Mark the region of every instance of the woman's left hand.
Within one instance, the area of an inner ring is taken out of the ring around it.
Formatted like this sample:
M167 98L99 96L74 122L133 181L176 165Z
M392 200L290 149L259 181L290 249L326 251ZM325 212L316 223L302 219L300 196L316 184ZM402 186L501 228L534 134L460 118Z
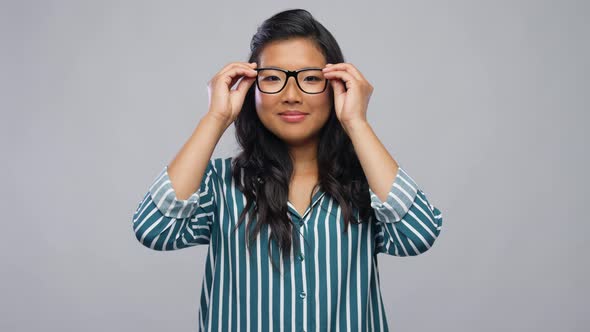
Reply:
M359 123L366 122L366 114L370 97L373 91L373 87L358 70L351 63L340 63L336 64L327 64L323 71L325 77L329 80L334 92L334 104L337 117L345 129L349 126Z

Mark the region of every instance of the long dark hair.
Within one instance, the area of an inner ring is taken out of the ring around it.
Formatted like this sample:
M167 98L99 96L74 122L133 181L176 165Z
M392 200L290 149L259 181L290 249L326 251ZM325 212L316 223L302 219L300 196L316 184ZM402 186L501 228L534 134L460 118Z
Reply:
M254 95L256 87L254 83L247 92L241 111L234 122L236 139L243 150L232 161L232 177L245 196L247 203L234 230L242 223L246 215L252 208L257 217L249 219L246 229L248 251L264 224L269 226L269 235L268 250L273 268L277 269L271 251L271 242L275 241L284 258L288 259L293 242L297 251L299 244L298 228L293 227L288 215L288 202L289 185L293 169L292 161L286 144L263 125L256 113ZM331 86L329 91L332 103L329 119L319 133L318 160L319 180L310 197L319 185L326 194L334 198L341 208L345 222L344 233L348 228L349 222L358 223L368 221L373 211L370 205L369 187L361 166L350 139L342 127L335 114ZM259 26L250 43L251 53L248 62L259 62L259 57L265 45L273 41L304 37L315 43L323 53L327 63L342 63L344 59L340 48L332 34L307 11L302 9L292 9L278 13L266 20ZM358 209L360 220L356 219L353 208ZM254 221L254 229L250 230Z

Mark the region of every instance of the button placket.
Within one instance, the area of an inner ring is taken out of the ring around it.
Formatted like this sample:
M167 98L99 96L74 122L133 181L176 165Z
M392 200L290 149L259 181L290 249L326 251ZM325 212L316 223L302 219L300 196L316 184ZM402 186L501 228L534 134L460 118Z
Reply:
M304 260L304 256L303 249L302 250L297 257L300 262L301 262ZM309 219L307 218L303 219L301 219L299 223L299 227L302 228L305 224L305 219ZM300 236L305 237L305 229L302 229L301 234Z

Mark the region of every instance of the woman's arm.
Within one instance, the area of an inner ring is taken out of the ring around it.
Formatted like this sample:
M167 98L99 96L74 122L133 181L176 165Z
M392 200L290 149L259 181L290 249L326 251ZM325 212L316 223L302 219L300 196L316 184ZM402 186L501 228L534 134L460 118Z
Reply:
M178 199L186 199L197 190L205 171L207 164L210 159L217 144L227 127L227 123L217 117L211 113L207 113L201 120L191 136L168 166L168 173Z
M197 191L185 200L178 199L170 180L167 170L168 166L163 169L150 186L148 191L139 204L133 216L133 230L138 241L148 248L161 251L179 249L201 244L209 244L212 226L216 217L217 206L216 189L218 185L219 177L215 169L215 164L221 163L220 159L209 161L205 174Z
M394 160L378 138L372 129L368 122L359 121L352 124L346 125L346 130L352 142L368 182L370 188L382 201L386 200L392 183L396 177L399 167L398 163Z
M216 210L215 189L219 179L214 167L214 161L209 160L216 145L227 126L226 122L221 121L208 112L201 120L191 136L170 164L165 167L156 178L151 185L148 192L139 204L133 216L133 229L137 239L145 246L155 250L174 250L200 244L208 244Z
M371 205L375 211L377 229L375 233L376 251L398 256L413 256L424 252L431 247L441 231L442 223L442 213L428 201L426 195L420 190L415 182L398 164L388 152L367 122L358 121L346 126L346 130L351 139L370 187Z

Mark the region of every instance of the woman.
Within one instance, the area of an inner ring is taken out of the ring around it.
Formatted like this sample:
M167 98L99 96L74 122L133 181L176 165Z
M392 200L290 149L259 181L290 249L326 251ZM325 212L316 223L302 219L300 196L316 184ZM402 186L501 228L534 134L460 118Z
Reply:
M271 17L259 27L251 42L251 54L248 62L229 63L209 81L209 110L175 158L156 178L132 218L135 234L143 245L156 250L173 250L198 245L209 245L198 319L199 330L212 331L260 330L291 331L360 330L385 331L389 329L381 298L377 253L399 256L415 256L431 248L441 229L442 214L389 154L372 130L366 119L367 107L373 88L354 65L345 62L339 46L331 34L305 10L287 10ZM220 136L234 122L237 140L243 150L236 157L210 159Z

